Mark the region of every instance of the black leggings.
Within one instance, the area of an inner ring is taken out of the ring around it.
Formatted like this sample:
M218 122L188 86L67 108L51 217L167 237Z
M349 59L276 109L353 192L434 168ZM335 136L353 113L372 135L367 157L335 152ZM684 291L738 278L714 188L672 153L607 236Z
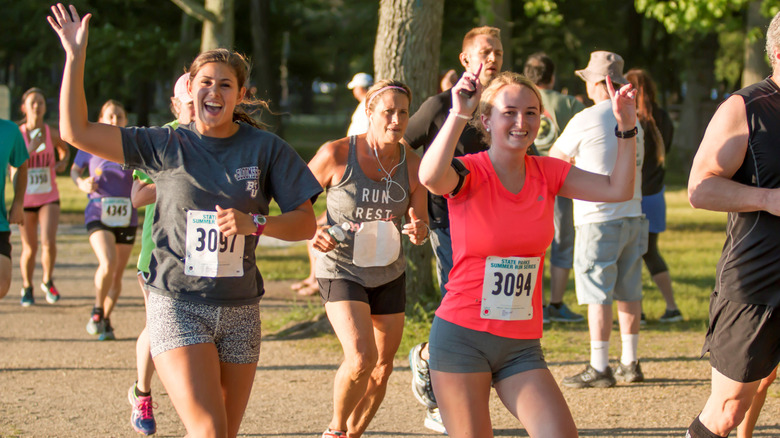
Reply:
M651 276L668 271L668 268L658 249L658 233L650 232L648 238L648 251L643 255L643 259L651 275Z

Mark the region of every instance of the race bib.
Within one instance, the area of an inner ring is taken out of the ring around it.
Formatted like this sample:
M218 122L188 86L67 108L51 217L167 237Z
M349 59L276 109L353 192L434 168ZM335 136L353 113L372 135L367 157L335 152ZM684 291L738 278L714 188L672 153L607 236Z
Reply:
M376 267L387 266L397 260L400 254L400 234L393 221L373 221L362 223L355 234L353 254L353 262L356 266L365 267Z
M537 278L542 272L541 257L505 257L489 256L486 260L480 316L484 319L503 320L509 321L520 320L530 320L533 316L532 300Z
M225 236L220 232L217 223L217 213L213 211L200 211L190 210L187 214L185 274L190 276L213 277L239 277L244 274L243 263L245 236L241 235Z
M108 227L128 227L132 217L132 206L130 198L122 197L105 197L100 199L102 204L101 213L101 222Z
M42 168L28 168L28 181L26 191L27 194L44 194L52 192L52 184L51 180L50 169L46 167Z

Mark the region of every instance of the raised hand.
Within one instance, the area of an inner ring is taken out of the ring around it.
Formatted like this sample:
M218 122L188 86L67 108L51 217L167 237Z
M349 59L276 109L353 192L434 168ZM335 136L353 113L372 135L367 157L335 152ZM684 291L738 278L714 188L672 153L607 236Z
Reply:
M612 82L608 75L606 81L607 89L609 93L612 103L613 112L617 120L619 130L623 131L633 129L636 125L636 93L631 84L626 84L616 91Z
M481 94L483 88L479 79L479 75L483 66L481 63L476 73L465 72L451 90L452 96L452 111L457 114L467 115L470 116L474 111L478 105Z
M71 4L68 11L62 3L51 6L52 16L47 16L48 22L58 35L60 39L66 54L72 56L83 55L87 46L88 34L88 24L91 17L90 13L86 14L82 19L80 19L75 7Z

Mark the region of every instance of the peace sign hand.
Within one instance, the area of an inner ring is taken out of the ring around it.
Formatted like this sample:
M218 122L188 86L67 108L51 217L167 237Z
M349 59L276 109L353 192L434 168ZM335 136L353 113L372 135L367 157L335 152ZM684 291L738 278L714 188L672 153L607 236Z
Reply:
M609 76L607 76L606 81L607 89L609 93L612 103L613 112L617 120L619 131L625 131L633 129L636 125L636 101L635 103L636 92L630 83L622 86L617 92Z
M91 17L90 13L86 14L81 20L73 4L69 6L69 12L62 3L51 6L52 16L47 16L48 22L58 35L65 51L68 56L74 57L78 55L84 54L87 45L88 35L88 24Z

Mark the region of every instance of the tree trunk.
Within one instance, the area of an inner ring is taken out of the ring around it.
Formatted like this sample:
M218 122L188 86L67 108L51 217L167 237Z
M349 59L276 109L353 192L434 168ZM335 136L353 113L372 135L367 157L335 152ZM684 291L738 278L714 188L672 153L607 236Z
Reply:
M206 10L210 11L218 18L215 20L204 20L201 44L201 52L218 48L224 48L233 49L234 41L234 0L206 0L205 4Z
M436 93L438 89L438 64L442 30L444 0L380 0L379 21L374 52L375 79L398 79L407 84L413 91L413 99L410 110L412 114L426 98ZM430 245L415 246L408 243L408 239L404 239L404 250L407 258L406 281L408 314L418 303L430 309L432 303L438 303L438 296L433 286L432 253Z
M257 90L253 97L268 101L270 106L276 113L279 109L279 102L280 88L278 84L278 78L271 66L278 64L272 62L268 32L269 28L270 0L251 0L250 6L252 43L253 50L252 63L252 84ZM274 128L279 128L280 118L264 111L260 120Z
M477 8L480 13L480 24L499 28L501 32L501 41L503 49L503 66L502 70L511 71L522 71L522 65L514 66L512 45L511 41L513 24L511 20L511 5L509 0L477 0Z
M760 12L761 0L752 0L748 7L747 15L746 34L744 54L744 64L742 76L742 86L744 87L761 81L772 72L766 61L765 50L765 31L769 23L769 18L763 16ZM760 30L762 37L757 37L751 34L755 30Z

